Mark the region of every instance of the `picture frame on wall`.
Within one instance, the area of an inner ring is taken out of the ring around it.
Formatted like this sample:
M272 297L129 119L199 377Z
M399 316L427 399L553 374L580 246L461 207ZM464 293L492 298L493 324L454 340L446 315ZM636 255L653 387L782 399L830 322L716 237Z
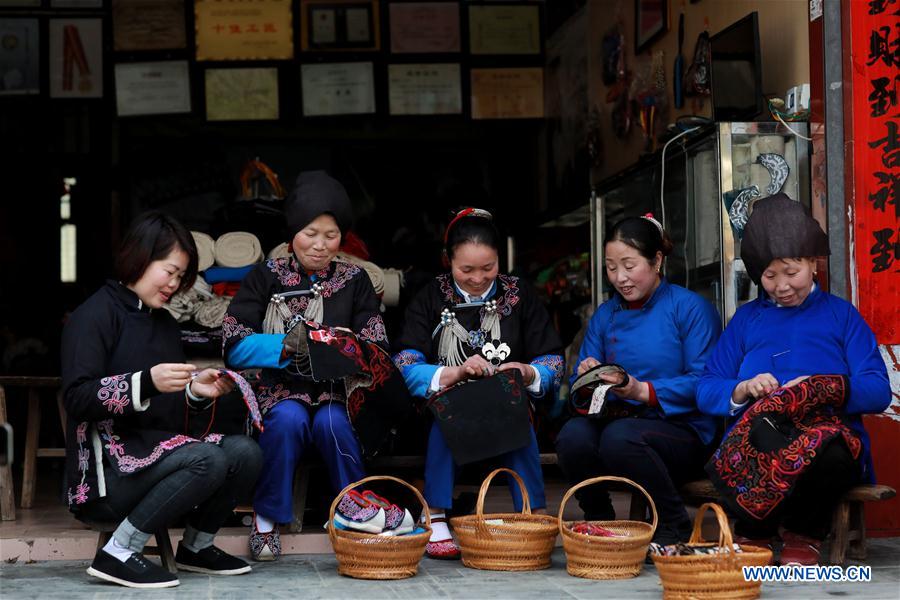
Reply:
M89 19L50 19L48 28L49 34L49 89L51 98L99 98L103 96L103 32L102 19L93 18Z
M40 59L39 24L38 19L0 19L0 96L9 95L24 95L40 93L39 63Z
M668 0L635 0L635 54L639 54L669 29L669 13Z
M301 17L300 46L302 51L376 51L380 49L380 31L378 0L301 0L300 5Z

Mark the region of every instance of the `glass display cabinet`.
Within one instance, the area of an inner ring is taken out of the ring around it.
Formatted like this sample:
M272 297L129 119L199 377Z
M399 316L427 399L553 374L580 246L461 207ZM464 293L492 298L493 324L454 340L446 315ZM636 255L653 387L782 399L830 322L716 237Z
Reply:
M665 265L665 272L670 281L692 290L706 298L719 310L724 326L740 305L756 296L757 288L750 280L740 258L740 237L755 200L780 192L809 206L809 142L799 136L806 136L806 123L792 123L793 132L779 122L713 123L673 141L662 150L644 157L633 167L595 186L589 209L591 223L592 299L595 305L606 297L602 255L604 232L617 221L628 216L639 216L651 212L663 223L675 246Z

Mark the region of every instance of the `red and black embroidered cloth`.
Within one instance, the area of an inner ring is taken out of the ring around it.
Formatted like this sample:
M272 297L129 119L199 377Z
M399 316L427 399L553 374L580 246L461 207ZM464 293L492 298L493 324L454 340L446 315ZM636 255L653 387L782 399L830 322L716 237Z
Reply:
M847 378L839 375L815 375L794 386L779 389L754 403L743 414L715 452L706 467L707 473L736 516L756 520L763 520L775 514L791 494L799 478L816 460L827 444L844 440L853 458L858 458L862 448L860 438L845 424L841 411L849 392Z

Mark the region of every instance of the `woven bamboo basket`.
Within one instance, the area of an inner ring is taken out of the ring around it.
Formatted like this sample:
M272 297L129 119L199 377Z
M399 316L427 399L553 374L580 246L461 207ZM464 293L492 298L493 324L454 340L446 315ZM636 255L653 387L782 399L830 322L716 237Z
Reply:
M451 518L451 523L461 550L463 564L471 568L504 571L529 571L549 568L551 560L550 556L555 545L558 528L557 519L550 515L531 515L530 499L520 475L509 469L499 468L490 473L482 483L476 505L476 514ZM500 472L505 472L516 481L521 491L523 502L522 513L500 513L484 514L484 500L492 479ZM502 523L488 523L496 520L502 520Z
M418 490L403 480L390 476L371 476L346 486L335 498L329 510L328 532L337 561L339 574L359 579L369 579L384 580L409 578L415 575L431 534L431 519L426 502ZM345 530L335 528L333 523L336 509L339 502L347 492L369 482L380 480L393 481L411 489L423 507L426 518L425 532L400 536L383 536Z
M585 578L602 580L631 578L639 575L645 560L649 544L656 529L658 518L655 504L644 488L629 479L611 476L604 476L586 480L569 489L562 500L559 510L559 531L561 535L567 559L567 572L571 575ZM572 531L571 527L575 522L563 522L563 516L565 507L568 501L578 489L602 482L622 482L637 488L648 500L652 516L652 524L637 521L623 520L589 521L625 537L606 537L592 536Z
M733 540L726 514L720 506L714 503L706 503L699 507L689 544L704 544L701 533L702 520L707 509L714 510L720 529L718 544L728 549L726 553L707 555L670 556L653 555L652 559L657 568L664 590L663 599L668 600L711 599L753 599L760 596L761 581L745 581L742 571L743 566L763 566L770 563L772 556L771 550L741 544L741 553L733 553Z

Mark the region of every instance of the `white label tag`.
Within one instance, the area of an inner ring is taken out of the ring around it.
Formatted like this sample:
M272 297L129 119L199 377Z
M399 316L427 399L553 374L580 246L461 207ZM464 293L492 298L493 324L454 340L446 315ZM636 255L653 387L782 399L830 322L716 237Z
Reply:
M809 0L809 21L811 22L823 16L823 0Z
M602 410L605 402L607 391L615 384L603 384L596 387L592 395L592 399L588 414L590 415L599 414Z

